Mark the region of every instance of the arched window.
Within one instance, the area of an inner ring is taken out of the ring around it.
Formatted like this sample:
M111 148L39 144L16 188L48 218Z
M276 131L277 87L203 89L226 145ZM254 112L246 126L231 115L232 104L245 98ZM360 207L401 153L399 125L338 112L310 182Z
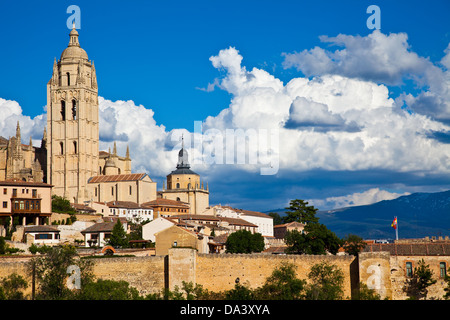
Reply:
M177 189L180 188L180 183L177 183L176 186Z
M63 155L64 153L64 146L63 142L60 142L60 154Z
M77 142L75 141L73 141L73 145L74 149L72 150L74 150L74 154L77 154Z
M63 99L61 102L61 120L65 120L65 102Z
M76 120L77 118L77 111L76 100L72 100L72 114L73 120Z
M68 72L66 73L67 77L67 85L70 86L70 73Z
M175 199L178 201L180 201L180 198L178 197Z

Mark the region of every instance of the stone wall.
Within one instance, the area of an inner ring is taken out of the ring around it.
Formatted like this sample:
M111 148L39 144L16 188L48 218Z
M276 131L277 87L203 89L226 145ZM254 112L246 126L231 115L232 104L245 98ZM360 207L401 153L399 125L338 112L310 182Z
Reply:
M284 255L250 254L224 254L220 255L206 254L198 254L196 264L196 273L195 278L197 283L202 285L206 289L213 291L220 291L232 289L238 277L241 284L247 284L252 288L256 288L263 285L266 280L271 274L273 270L284 262L288 262L296 265L297 276L301 279L307 280L307 275L313 265L325 261L335 265L342 270L344 277L344 294L345 298L350 298L352 288L357 282L356 278L351 273L354 268L355 257L351 256L329 256L307 255Z
M97 278L126 281L143 295L151 293L160 293L166 288L173 290L176 286L180 287L183 281L196 283L211 291L217 292L232 289L238 279L240 284L247 284L252 288L256 288L264 284L266 278L270 276L273 270L284 262L293 263L296 267L298 278L307 280L307 276L312 266L323 261L333 264L340 268L344 274L344 298L350 299L352 290L361 282L374 289L384 298L395 300L403 300L408 298L403 291L406 279L405 266L406 262L413 262L413 268L417 267L419 261L423 258L432 271L437 283L429 288L428 299L433 298L442 299L446 284L440 276L439 264L445 261L447 269L450 265L450 256L407 256L393 255L388 252L369 252L361 253L358 258L351 256L295 255L243 254L198 254L197 250L188 248L171 248L167 256L151 256L115 257L104 259L95 259L94 273ZM32 256L17 256L13 257L0 257L0 279L15 272L25 277L30 284L26 293L31 294L31 278L26 269L26 264Z

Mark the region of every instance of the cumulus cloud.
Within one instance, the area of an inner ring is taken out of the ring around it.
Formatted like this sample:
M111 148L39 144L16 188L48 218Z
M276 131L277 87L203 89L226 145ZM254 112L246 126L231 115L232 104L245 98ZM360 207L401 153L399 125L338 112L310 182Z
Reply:
M264 70L254 68L250 71L241 65L243 58L234 47L220 51L218 55L211 58L214 66L225 70L227 75L218 82L221 88L232 94L230 106L215 117L208 117L205 122L205 127L221 130L228 128L256 129L269 128L279 129L280 145L279 153L280 168L297 171L316 169L333 170L359 170L382 169L398 171L419 171L450 172L450 150L435 139L429 139L430 132L448 132L450 127L422 115L405 111L390 97L388 88L384 85L369 81L337 75L321 75L311 79L300 77L293 79L286 84ZM355 130L313 130L323 125L348 126ZM312 125L308 128L291 125L306 123Z
M43 136L44 127L46 126L46 114L39 115L33 118L22 114L23 111L18 102L11 100L7 100L0 98L0 136L7 138L15 136L17 123L19 120L22 142L28 144L31 136L33 141L33 145L40 146L40 140Z
M309 203L323 210L327 209L327 210L354 206L367 205L375 203L380 201L387 200L392 200L405 195L411 194L407 192L403 193L399 193L391 192L377 188L372 188L361 193L355 193L343 196L335 197L328 197L325 199L312 199L308 200Z
M450 75L448 70L450 63L450 50L448 46L444 51L445 55L438 64L442 65L446 70L431 62L428 58L422 57L413 51L408 42L408 34L402 33L386 35L377 30L365 37L340 34L335 37L321 36L319 40L332 46L343 47L343 49L329 50L318 47L297 52L283 54L285 59L282 65L286 68L295 68L308 77L328 75L339 75L349 78L354 78L392 86L402 86L405 80L412 80L422 91L415 97L408 93L403 93L400 97L412 111L432 117L437 120L450 121Z

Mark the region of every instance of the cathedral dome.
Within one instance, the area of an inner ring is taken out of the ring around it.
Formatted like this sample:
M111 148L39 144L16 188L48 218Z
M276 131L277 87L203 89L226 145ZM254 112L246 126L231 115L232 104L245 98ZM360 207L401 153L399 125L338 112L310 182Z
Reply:
M88 56L85 50L81 48L79 43L78 38L79 35L77 31L74 26L69 35L70 37L70 41L68 47L62 52L61 56L61 60L66 59L83 59L88 60Z
M63 52L61 55L61 60L66 59L83 59L88 60L88 56L85 50L80 47L67 47Z

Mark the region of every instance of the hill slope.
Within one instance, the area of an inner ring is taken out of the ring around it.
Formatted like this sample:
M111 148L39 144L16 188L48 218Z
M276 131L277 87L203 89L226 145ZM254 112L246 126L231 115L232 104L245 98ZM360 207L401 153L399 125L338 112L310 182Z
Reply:
M406 196L402 196L396 199L381 201L370 205L349 207L326 211L320 211L316 214L320 219L320 223L324 224L331 230L336 233L339 237L343 237L349 234L356 234L366 239L395 239L395 231L391 226L394 216L398 216L399 238L421 238L427 236L450 236L450 190L448 191L433 193L416 193ZM284 213L284 209L273 210L267 212L273 212Z

